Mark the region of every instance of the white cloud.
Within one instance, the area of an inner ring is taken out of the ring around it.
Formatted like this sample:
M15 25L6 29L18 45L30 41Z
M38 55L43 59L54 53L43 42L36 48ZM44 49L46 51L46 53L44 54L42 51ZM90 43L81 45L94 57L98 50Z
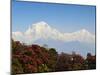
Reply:
M69 33L63 33L54 28L51 27L46 23L42 21L43 22L36 23L34 24L30 27L24 32L16 31L18 32L12 32L12 38L16 41L20 41L24 43L31 44L35 41L42 38L43 39L50 39L57 40L65 42L77 41L81 42L90 43L94 43L95 41L95 35L89 32L85 29L80 30L75 32Z

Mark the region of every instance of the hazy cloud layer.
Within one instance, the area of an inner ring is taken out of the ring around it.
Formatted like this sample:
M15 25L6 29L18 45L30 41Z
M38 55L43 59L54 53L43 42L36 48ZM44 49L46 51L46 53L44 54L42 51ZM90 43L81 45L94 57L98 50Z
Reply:
M70 42L75 41L89 43L94 43L95 41L95 35L91 33L85 29L80 30L75 32L69 33L65 32L67 33L63 33L58 30L55 28L50 27L47 23L42 21L43 22L36 23L34 24L30 27L24 32L19 31L13 32L12 33L12 38L16 41L20 41L24 43L31 44L35 41L41 39L50 39L57 40L65 42Z

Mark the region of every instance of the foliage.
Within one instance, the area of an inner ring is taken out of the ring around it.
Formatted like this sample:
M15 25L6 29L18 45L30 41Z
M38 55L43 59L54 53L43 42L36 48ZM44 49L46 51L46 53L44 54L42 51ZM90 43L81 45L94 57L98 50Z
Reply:
M41 64L38 68L38 72L48 72L49 70L48 66L45 64Z
M23 73L23 69L21 64L18 60L18 58L15 58L11 60L13 61L12 64L12 74L19 73Z
M93 69L97 68L96 67L96 56L94 56L90 53L88 53L86 59L81 56L80 54L76 54L75 52L72 52L72 54L63 53L63 52L60 54L59 55L55 48L48 48L48 47L46 48L35 44L31 45L27 45L23 44L18 41L16 41L12 40L12 73L13 75L17 74L30 73L47 72L65 71L78 70Z
M96 56L92 56L91 53L88 53L87 56L87 60L86 58L87 61L88 69L96 69Z

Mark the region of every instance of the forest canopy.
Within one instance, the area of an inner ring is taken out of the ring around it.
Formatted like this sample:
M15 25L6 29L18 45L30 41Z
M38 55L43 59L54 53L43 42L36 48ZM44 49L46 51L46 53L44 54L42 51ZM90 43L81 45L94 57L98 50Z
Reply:
M83 57L79 54L74 53L76 52L72 52L72 54L70 54L63 52L59 54L58 53L56 49L54 48L47 48L44 46L40 46L36 44L28 45L21 43L19 42L21 41L16 41L12 40L12 59L11 59L12 61L11 66L12 64L11 68L12 66L12 73L13 75L18 74L33 73L51 72L64 71L82 70L95 69L96 69L96 55L92 55L91 53L87 53L87 54L86 58Z

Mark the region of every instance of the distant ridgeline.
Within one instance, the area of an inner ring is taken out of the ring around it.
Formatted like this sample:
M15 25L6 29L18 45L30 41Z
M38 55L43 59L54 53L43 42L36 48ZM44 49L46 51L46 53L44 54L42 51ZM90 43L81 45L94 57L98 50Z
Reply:
M55 48L50 48L42 47L38 45L33 44L31 45L27 45L23 44L18 41L16 41L12 40L12 66L11 64L12 69L12 73L13 75L18 74L34 73L50 72L65 71L81 70L96 69L96 56L91 55L91 53L87 53L87 55L86 59L84 58L79 54L77 54L74 52L71 54L65 53L63 52L60 54L59 55Z

